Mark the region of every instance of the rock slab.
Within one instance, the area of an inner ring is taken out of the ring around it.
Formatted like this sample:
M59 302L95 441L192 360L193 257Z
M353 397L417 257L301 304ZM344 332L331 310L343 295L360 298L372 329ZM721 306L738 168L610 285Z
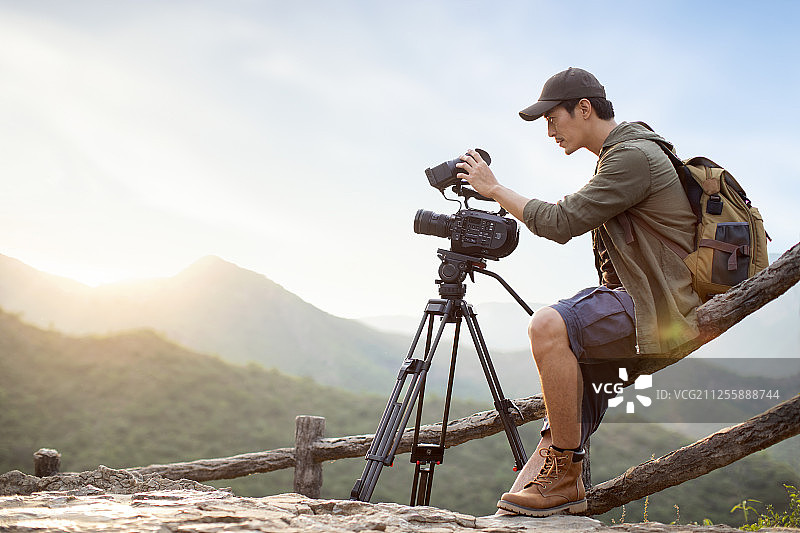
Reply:
M729 527L670 526L656 523L626 524L609 527L589 517L558 515L545 518L508 517L476 517L431 507L411 507L395 504L313 499L297 494L286 494L261 498L238 497L226 491L169 490L144 492L132 494L110 494L96 488L92 490L84 488L75 490L41 492L26 496L19 495L0 497L0 532L28 532L65 531L82 533L97 532L208 533L238 531L267 532L347 532L502 533L606 533L627 531L633 533L676 533L681 532L732 533L740 531Z
M113 469L100 465L96 470L78 473L65 473L42 477L29 475L17 470L0 475L0 496L23 495L29 495L38 492L51 491L80 491L90 486L91 490L119 494L131 494L139 492L158 490L175 490L184 489L200 491L212 491L217 489L191 480L171 480L156 474L141 474L131 471Z

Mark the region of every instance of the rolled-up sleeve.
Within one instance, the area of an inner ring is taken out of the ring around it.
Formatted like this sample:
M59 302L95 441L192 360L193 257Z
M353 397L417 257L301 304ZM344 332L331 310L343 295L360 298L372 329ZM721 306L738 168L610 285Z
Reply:
M628 145L619 145L611 150L600 159L597 172L587 184L577 192L566 196L555 204L536 199L529 200L523 211L523 221L533 233L562 244L599 226L619 214L642 201L650 191L651 183L650 163L645 152L636 146Z

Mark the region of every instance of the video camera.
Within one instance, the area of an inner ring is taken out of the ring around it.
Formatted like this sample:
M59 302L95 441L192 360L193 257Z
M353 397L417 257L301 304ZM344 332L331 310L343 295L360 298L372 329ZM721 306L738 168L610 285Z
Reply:
M430 235L451 239L451 251L463 254L494 260L510 255L518 245L519 231L516 221L503 215L508 213L502 208L496 213L469 208L468 199L473 198L485 201L495 201L490 198L481 195L469 187L467 182L458 176L466 172L455 166L462 161L460 157L425 170L430 184L444 194L444 189L451 186L451 190L464 198L463 207L452 216L419 209L414 218L414 233ZM484 161L490 165L491 159L488 153L481 149L476 149Z

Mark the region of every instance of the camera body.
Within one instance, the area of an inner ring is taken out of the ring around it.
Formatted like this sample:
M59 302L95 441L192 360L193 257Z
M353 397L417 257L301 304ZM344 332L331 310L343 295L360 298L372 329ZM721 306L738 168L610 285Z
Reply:
M438 236L451 239L451 251L467 255L496 260L512 253L519 243L519 230L516 221L496 214L474 209L462 209L453 215L440 214L420 209L416 214L414 221L414 233Z
M444 189L451 185L453 191L464 198L464 207L452 216L419 209L414 220L414 233L438 236L451 239L451 252L487 259L496 260L512 253L519 243L519 229L515 220L501 216L507 213L503 209L495 213L470 208L466 201L471 198L487 201L494 201L465 186L460 176L464 171L454 166L462 160L457 158L432 168L427 168L425 172L432 187L439 189L444 195ZM475 149L488 165L491 161L489 154L481 149Z

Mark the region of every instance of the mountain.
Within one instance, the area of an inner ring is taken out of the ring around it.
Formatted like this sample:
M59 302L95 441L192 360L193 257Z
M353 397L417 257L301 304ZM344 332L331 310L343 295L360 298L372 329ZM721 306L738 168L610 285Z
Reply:
M94 288L40 272L14 259L0 255L0 307L21 315L28 323L73 334L104 334L143 328L151 329L193 350L217 355L231 362L254 362L293 375L310 377L321 383L355 391L369 391L388 395L395 383L400 366L408 351L419 320L404 334L383 333L357 321L335 317L309 304L264 276L212 256L201 259L174 277L106 285ZM528 396L538 392L538 376L529 354L499 354L493 360L508 397ZM454 395L490 401L486 379L473 350L468 347L460 351ZM428 386L444 392L453 330L449 325L429 375ZM422 357L424 337L418 347L417 357ZM465 327L462 337L470 339Z
M395 373L402 359L405 341L397 336L382 334L356 322L332 316L312 306L265 277L214 257L203 258L176 276L169 278L108 285L92 288L39 272L7 257L0 257L0 306L9 311L19 313L30 323L74 334L100 334L143 328L149 328L195 350L219 355L232 362L255 362L295 375L312 377L323 383L356 390L376 390L376 382L388 387L387 377Z
M45 446L61 451L63 471L93 470L99 464L117 468L217 457L293 446L294 417L303 414L325 416L327 437L372 433L385 403L382 396L354 394L279 373L254 364L236 365L176 345L147 330L107 336L74 337L29 326L12 314L0 313L0 473L13 469L31 472L33 452ZM679 505L682 523L705 518L731 523L730 508L746 497L780 505L786 500L781 483L798 484L797 473L764 452L649 498L648 518L668 522L675 518L674 505ZM513 482L512 457L503 433L448 449L445 464L437 468L431 504L479 516L494 512L495 499ZM591 454L595 484L623 472L631 465L682 446L690 439L654 424L607 421L592 439ZM216 482L216 486L231 486L237 495L261 496L292 491L292 470L287 470ZM384 469L372 501L408 502L413 466L403 454L392 468ZM345 498L366 464L361 457L324 464L323 498ZM455 400L451 409L454 418L486 408L478 404ZM519 428L529 454L537 440L538 422ZM628 522L642 520L643 501L626 506ZM425 420L436 420L438 412L426 407ZM608 513L606 519L620 520L620 509Z
M292 377L256 364L236 365L211 356L195 353L147 330L104 336L75 337L30 326L16 316L0 312L0 473L13 469L31 472L33 451L46 446L61 451L63 471L83 471L101 464L117 468L209 458L293 446L295 416L302 414L325 416L328 437L373 433L385 405L384 395L360 394L319 385L312 380ZM513 482L514 471L497 465L513 463L505 436L501 434L448 451L448 460L454 467L437 475L442 486L471 485L472 489L438 492L437 506L487 515L494 505L494 498ZM282 471L215 483L233 488L237 494L258 496L292 491L292 470ZM325 464L324 497L347 498L355 480L362 474L365 463L362 457ZM413 466L401 455L395 467L385 469L373 500L407 502ZM431 393L427 397L423 423L439 421L443 399ZM451 409L452 419L487 409L488 405L454 400ZM532 440L536 428L528 427L520 431L526 440Z

